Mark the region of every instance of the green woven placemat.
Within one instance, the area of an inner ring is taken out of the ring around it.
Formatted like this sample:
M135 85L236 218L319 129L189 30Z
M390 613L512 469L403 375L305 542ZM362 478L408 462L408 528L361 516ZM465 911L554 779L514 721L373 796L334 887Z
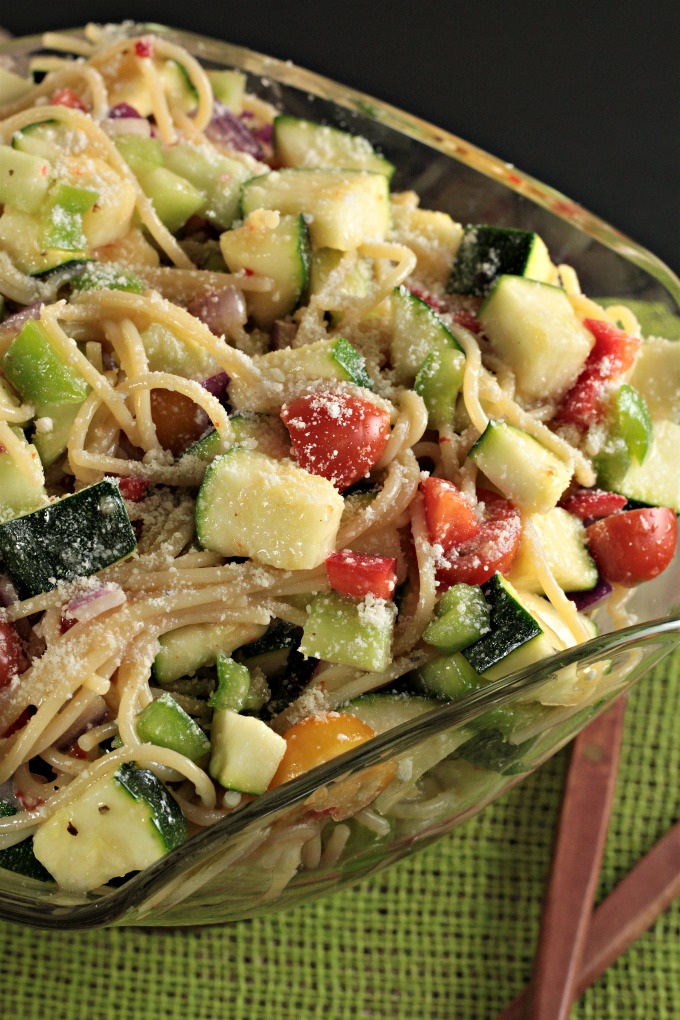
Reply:
M495 805L434 846L353 889L286 913L225 928L180 930L118 929L78 934L47 933L0 924L3 976L0 1015L25 1020L151 1020L271 1020L319 1018L326 1020L485 1020L493 1017L529 977L566 758L563 752ZM680 760L680 653L650 674L630 697L615 808L603 864L600 897L607 893L678 817ZM669 1020L680 1016L680 903L676 903L659 921L584 997L574 1010L574 1020Z

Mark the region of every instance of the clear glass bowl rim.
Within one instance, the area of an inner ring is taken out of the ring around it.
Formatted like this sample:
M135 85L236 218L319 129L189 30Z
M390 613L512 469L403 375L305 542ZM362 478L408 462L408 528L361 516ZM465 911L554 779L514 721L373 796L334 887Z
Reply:
M251 802L233 814L192 836L188 841L119 888L89 902L63 906L57 916L46 915L41 899L20 893L0 899L0 919L63 930L105 926L124 921L124 915L161 890L171 869L174 874L182 862L200 857L301 804L320 787L336 782L389 758L403 754L427 738L464 723L546 682L557 670L582 660L591 660L656 640L668 645L668 652L680 639L680 614L650 621L600 635L591 640L489 684L456 701L445 704L380 735L356 749L343 754ZM148 22L125 24L129 35L158 33L185 47L199 59L237 68L326 99L379 121L393 130L411 137L476 170L576 227L626 260L636 263L660 283L680 309L680 281L669 267L649 251L557 191L513 167L510 178L507 163L452 134L377 99L285 61L203 35ZM9 40L0 44L0 56L22 55L43 48L42 33ZM70 28L65 32L79 36L83 28ZM678 559L670 570L680 571Z

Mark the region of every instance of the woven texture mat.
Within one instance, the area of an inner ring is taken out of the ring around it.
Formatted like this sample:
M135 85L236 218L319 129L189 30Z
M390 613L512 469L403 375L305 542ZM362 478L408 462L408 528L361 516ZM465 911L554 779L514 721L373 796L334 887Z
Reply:
M3 978L0 1017L24 1020L146 1020L152 1018L199 1020L360 1020L485 1020L494 1016L529 977L567 756L563 752L495 805L434 846L351 890L285 913L221 929L118 929L81 933L48 933L0 924ZM676 820L679 806L680 744L680 653L642 681L630 697L616 802L604 860L599 897L605 895ZM680 903L676 903L574 1008L574 1020L669 1020L680 1016Z

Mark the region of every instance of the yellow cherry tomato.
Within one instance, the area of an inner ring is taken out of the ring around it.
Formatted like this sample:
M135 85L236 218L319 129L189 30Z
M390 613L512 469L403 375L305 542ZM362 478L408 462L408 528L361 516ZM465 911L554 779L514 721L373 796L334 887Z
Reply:
M375 735L375 731L355 716L345 713L329 712L324 714L307 718L296 724L283 734L287 747L282 760L269 788L273 789L293 779L314 767L335 757L363 743Z

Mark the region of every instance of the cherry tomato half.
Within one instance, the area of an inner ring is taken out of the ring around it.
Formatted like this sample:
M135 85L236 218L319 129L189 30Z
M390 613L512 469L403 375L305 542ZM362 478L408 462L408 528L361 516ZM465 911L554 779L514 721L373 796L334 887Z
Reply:
M393 597L397 579L396 558L354 552L347 549L330 554L325 560L330 585L336 592L356 598L363 598L368 594L373 594L376 598L389 599Z
M18 632L11 622L0 622L0 689L8 686L14 676L23 672L28 668L28 662Z
M372 401L353 394L322 392L299 397L283 407L281 417L289 432L293 449L300 466L311 473L327 478L341 491L363 478L377 462L385 448L390 430L389 413Z
M473 507L452 482L435 476L430 476L422 481L420 488L423 495L426 521L430 541L441 546L445 552L475 538L480 533L480 526Z
M600 572L607 581L630 587L654 578L669 566L673 559L677 545L678 531L676 514L669 508L647 507L611 515L586 527L588 546Z
M560 506L568 512L582 520L592 520L602 518L622 510L627 502L627 498L617 493L596 489L590 489L582 488L573 492L560 501Z
M448 552L445 561L437 564L437 581L441 592L457 583L476 585L484 584L495 572L507 573L517 553L521 537L521 518L518 510L511 502L490 492L478 491L478 498L484 505L484 514L477 537Z

